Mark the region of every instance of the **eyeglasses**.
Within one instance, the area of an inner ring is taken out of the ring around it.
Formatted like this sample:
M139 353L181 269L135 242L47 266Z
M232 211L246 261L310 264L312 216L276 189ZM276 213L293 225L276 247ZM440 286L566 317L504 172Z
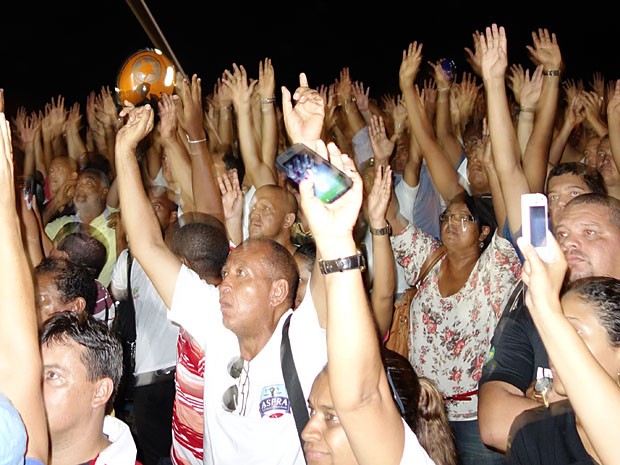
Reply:
M448 220L453 220L456 222L464 223L467 222L474 222L477 220L474 216L461 213L453 214L443 213L439 215L439 219L442 223L450 221Z
M241 394L243 398L243 405L245 402L245 390L246 386L249 382L249 379L247 375L247 370L245 370L245 365L243 357L237 357L230 361L227 369L230 376L234 379L239 379L242 373L246 371L246 377L243 383ZM236 411L239 404L239 390L237 384L233 384L223 393L222 400L223 408L228 412L232 412Z

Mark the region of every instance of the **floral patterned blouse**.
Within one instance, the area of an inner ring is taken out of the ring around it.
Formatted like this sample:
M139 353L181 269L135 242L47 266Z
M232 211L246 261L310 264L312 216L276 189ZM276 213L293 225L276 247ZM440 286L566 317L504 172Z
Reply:
M438 281L440 265L445 256L438 261L421 284L411 304L409 337L410 349L409 359L418 374L434 381L445 398L477 390L483 363L488 353L492 336L501 315L504 304L521 275L521 265L516 252L510 242L494 233L491 243L481 255L464 286L455 294L444 298L439 292ZM432 251L440 246L441 242L410 224L402 233L390 238L396 260L405 268L405 276L410 286L414 281L423 263ZM477 395L472 395L470 400L450 400L446 402L449 421L477 419Z

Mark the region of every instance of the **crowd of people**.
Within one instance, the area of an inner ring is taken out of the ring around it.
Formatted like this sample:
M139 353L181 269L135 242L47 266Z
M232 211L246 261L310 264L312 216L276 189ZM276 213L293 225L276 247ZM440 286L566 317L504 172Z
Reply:
M232 64L205 96L200 77L178 75L174 91L148 95L140 102L118 101L108 87L91 93L82 108L56 97L42 110L5 115L4 90L0 89L0 234L3 238L0 329L0 463L161 465L304 464L390 465L420 463L442 465L620 463L613 443L620 435L620 189L620 83L595 73L590 82L567 77L558 39L544 27L531 33L530 63L510 63L505 28L494 24L472 34L473 44L465 48L471 70L455 76L442 60L430 64L433 78L422 80L423 44L413 40L403 52L397 79L401 94L376 97L345 66L334 83L314 84L302 71L297 89L276 88L276 71L269 57L259 62L256 78L241 64ZM310 169L302 182L294 183L276 166L277 155L298 142L318 154L352 181L344 195L325 203L314 194L320 181ZM548 204L547 256L544 261L522 234L521 197L532 192L545 194ZM385 347L396 303L417 278L428 257L441 248L441 256L420 283L410 305L406 357ZM123 300L133 302L136 334L131 366L126 366L116 324L125 318Z

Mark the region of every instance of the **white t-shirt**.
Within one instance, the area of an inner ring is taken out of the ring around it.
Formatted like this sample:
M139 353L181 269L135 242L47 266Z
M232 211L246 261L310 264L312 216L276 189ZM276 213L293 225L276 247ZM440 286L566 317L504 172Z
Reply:
M204 464L231 465L244 464L301 465L305 462L283 378L280 359L280 349L282 326L288 315L292 312L289 334L293 356L304 396L308 397L313 381L327 361L325 330L320 327L310 292L295 311L290 310L282 316L271 338L255 358L244 364L245 372L236 380L228 372L228 363L240 357L237 336L223 326L219 302L219 290L200 279L199 275L182 265L177 281L169 318L182 326L198 341L202 342L205 350L205 435ZM222 399L224 393L231 385L237 385L239 392L239 405L236 412L228 412L224 409Z
M409 465L413 464L420 465L434 465L435 463L429 456L425 449L420 444L416 435L410 428L408 424L404 420L402 420L405 430L405 440L403 452L403 455L400 462L401 465Z
M136 325L136 361L135 374L145 373L176 366L176 347L179 327L168 320L168 310L163 301L137 260L134 259L131 268L131 288L135 311ZM120 253L111 278L111 288L115 298L123 298L127 292L127 248Z

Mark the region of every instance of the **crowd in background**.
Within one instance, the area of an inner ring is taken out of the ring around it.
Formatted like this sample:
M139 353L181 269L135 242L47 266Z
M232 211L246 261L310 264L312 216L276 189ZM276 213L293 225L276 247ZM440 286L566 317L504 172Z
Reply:
M530 63L510 63L505 29L494 24L473 36L466 48L470 70L455 74L448 59L430 63L432 78L422 79L423 43L411 41L394 76L401 93L374 97L354 70L344 66L333 83L316 83L301 70L297 89L278 88L276 66L267 57L254 68L233 62L208 93L198 76L178 76L172 90L124 103L108 86L92 91L83 102L66 102L60 94L40 110L4 115L4 89L0 91L1 160L0 221L4 238L0 351L2 424L1 463L100 464L344 463L348 464L617 463L613 439L620 436L616 420L620 402L620 81L595 73L589 77L567 76L558 38L545 28L531 32ZM298 142L321 154L352 180L352 187L337 200L325 204L314 195L313 175L296 185L276 165L277 155ZM548 201L547 255L544 261L522 236L521 196L542 193ZM394 307L434 253L439 257L411 299L404 355L387 349ZM135 310L135 345L129 350L118 341L118 325L127 299ZM130 369L124 364L123 350L134 354ZM293 372L279 357L289 351Z

